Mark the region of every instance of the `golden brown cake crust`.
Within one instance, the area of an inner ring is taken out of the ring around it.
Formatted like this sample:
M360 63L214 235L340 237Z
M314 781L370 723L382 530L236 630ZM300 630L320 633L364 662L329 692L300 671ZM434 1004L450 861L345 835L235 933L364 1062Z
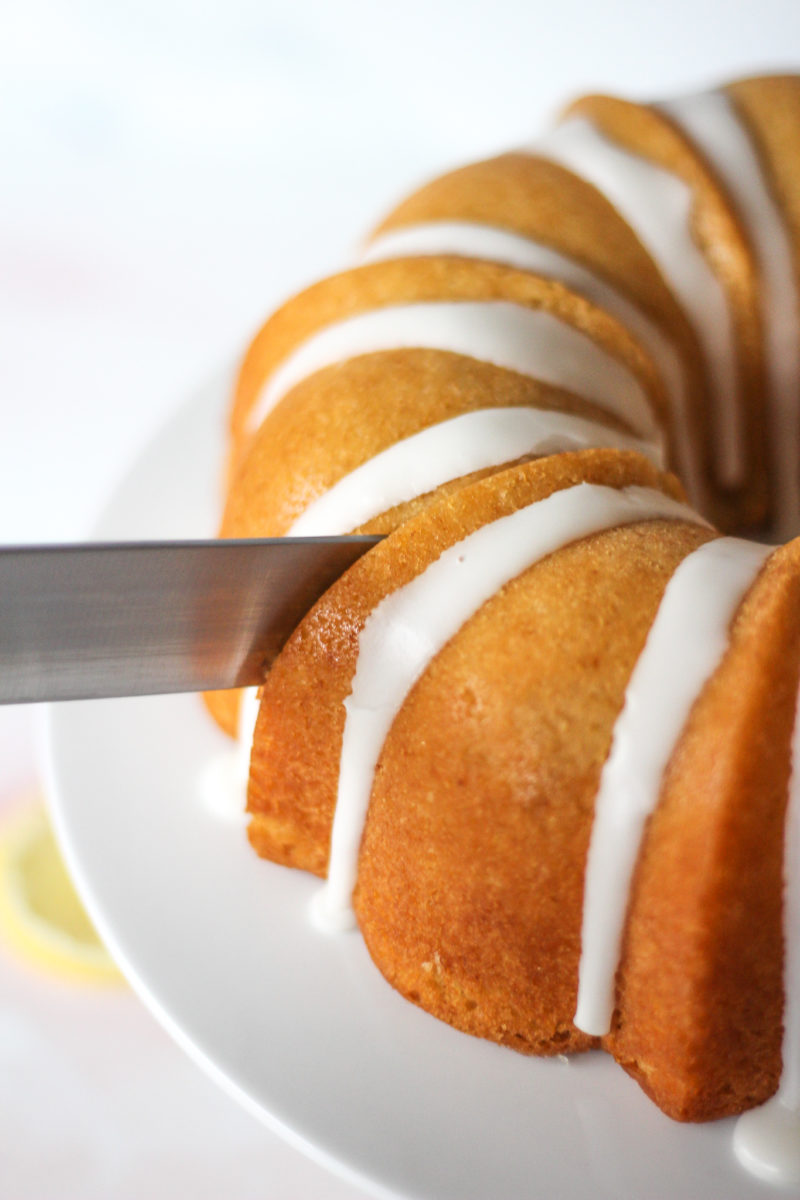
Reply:
M381 599L419 574L443 549L486 523L562 488L586 481L620 487L632 484L661 488L676 497L683 494L675 478L660 472L639 455L599 450L573 454L562 454L524 464L454 492L404 524L360 559L315 605L286 644L265 681L255 735L247 806L253 817L250 836L259 854L323 875L327 861L328 841L335 802L338 752L344 716L343 705L355 667L359 633L368 615ZM302 852L286 835L286 823L295 816L307 835ZM272 837L273 823L281 835Z
M247 429L247 417L268 377L295 348L320 328L359 313L394 304L456 300L503 300L551 313L585 334L637 377L668 440L671 436L665 389L651 362L631 335L611 316L561 285L500 264L441 257L397 260L353 269L315 284L273 314L251 344L239 375L232 411L232 451L221 535L227 537L282 536L306 507L347 474L399 440L461 413L501 406L525 406L570 413L598 421L609 429L631 431L631 427L591 402L560 388L484 362L438 350L389 351L356 357L317 372L294 387L253 433ZM415 497L359 527L363 532L387 532L426 506L432 495ZM209 712L227 733L235 735L240 701L238 692L209 694L204 698ZM440 490L444 495L486 473L482 471L463 479L447 481Z
M659 324L663 324L673 333L687 323L654 263L624 220L598 190L560 165L530 153L509 153L460 168L428 183L398 205L374 231L373 237L405 226L433 221L468 221L503 228L544 244L579 262L629 296Z
M708 528L663 520L613 529L576 542L530 568L486 603L439 655L410 693L386 740L379 763L362 844L355 908L371 955L396 989L457 1027L535 1053L573 1052L594 1043L571 1023L576 1006L584 869L593 816L593 800L627 683L669 578L683 557L714 535Z
M404 994L460 1028L540 1054L584 1048L594 1042L573 1027L583 870L594 792L624 688L668 578L682 557L714 534L707 528L683 522L652 522L605 532L575 544L532 568L492 598L439 655L410 695L384 745L364 836L355 904L368 948L385 976ZM294 634L266 681L255 736L249 799L251 842L266 857L324 874L335 799L345 700L355 666L358 634L377 601L418 574L442 549L486 522L577 482L664 487L674 495L676 485L637 456L596 451L537 460L464 488L406 524L362 559L321 601ZM630 615L630 594L639 597L636 616Z
M577 100L567 113L586 116L616 143L684 180L692 192L691 227L693 238L707 259L727 295L732 318L737 359L736 372L747 462L746 475L742 488L733 489L726 502L723 488L719 491L712 516L727 529L755 527L766 518L769 508L767 471L767 426L763 401L767 388L764 344L760 308L758 271L750 242L734 205L711 165L683 131L661 109L606 96L590 95ZM713 479L716 473L711 444L705 443L705 474Z
M422 258L397 259L363 266L323 280L289 301L268 320L251 344L240 372L232 412L232 434L237 445L248 444L247 418L266 379L294 348L319 329L353 315L391 305L435 301L465 300L478 301L504 300L549 312L587 335L600 347L627 366L640 381L660 420L668 424L665 389L648 356L616 319L560 284L502 264L456 257L434 256Z
M413 349L368 354L320 371L293 389L290 402L278 405L260 427L229 490L220 533L227 537L283 535L307 507L353 470L398 442L434 425L469 412L500 407L526 407L569 413L600 422L607 428L632 432L631 428L583 399L559 388L485 362L445 351ZM375 514L369 528L388 533L407 515L404 507L391 515Z
M742 80L728 85L725 89L745 127L749 130L767 177L768 183L788 226L794 256L796 276L800 282L800 164L797 153L797 140L800 127L800 76L779 75Z
M514 152L462 167L431 181L400 203L374 231L373 238L421 223L466 222L508 231L551 249L577 263L631 301L651 321L679 357L684 380L687 432L701 462L710 462L711 414L706 410L702 356L694 330L663 279L660 271L630 226L597 188L560 164L535 154L535 147L529 152Z
M730 649L696 703L670 765L640 858L631 899L615 1027L605 1044L665 1112L679 1120L705 1120L735 1113L764 1101L776 1088L781 1068L782 960L782 871L785 813L800 662L800 543L799 539L773 553L732 623Z

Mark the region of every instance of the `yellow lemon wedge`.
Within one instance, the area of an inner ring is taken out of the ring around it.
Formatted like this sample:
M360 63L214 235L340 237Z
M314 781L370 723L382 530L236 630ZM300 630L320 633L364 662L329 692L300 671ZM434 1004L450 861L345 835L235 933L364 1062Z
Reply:
M76 893L65 866L43 804L38 802L28 805L0 827L0 936L25 959L51 972L76 981L101 984L121 982L122 977L95 931Z

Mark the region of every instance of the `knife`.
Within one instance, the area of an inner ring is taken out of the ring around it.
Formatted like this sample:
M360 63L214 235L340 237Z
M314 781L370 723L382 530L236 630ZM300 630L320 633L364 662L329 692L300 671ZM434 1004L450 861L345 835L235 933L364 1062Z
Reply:
M0 703L19 703L222 689L257 684L294 628L320 595L380 537L347 536L170 542L91 543L44 546L12 546L0 549Z

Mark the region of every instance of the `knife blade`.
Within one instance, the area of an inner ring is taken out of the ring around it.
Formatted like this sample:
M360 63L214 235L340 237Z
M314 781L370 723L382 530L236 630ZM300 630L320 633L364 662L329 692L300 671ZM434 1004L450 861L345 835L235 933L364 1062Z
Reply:
M221 689L257 684L293 629L321 594L380 537L347 536L196 541L59 544L48 546L11 546L0 549L0 703L21 703Z

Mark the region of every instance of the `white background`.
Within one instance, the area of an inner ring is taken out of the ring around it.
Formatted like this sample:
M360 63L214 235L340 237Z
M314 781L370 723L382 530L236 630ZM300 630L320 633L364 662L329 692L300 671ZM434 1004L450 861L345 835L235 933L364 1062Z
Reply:
M4 0L0 19L0 542L65 540L85 536L106 494L161 423L210 372L234 358L264 315L290 292L343 263L360 236L413 185L449 167L530 140L569 97L590 89L652 99L762 70L800 68L800 5L794 0L733 4L712 0L632 5L629 0L519 1L369 0L228 0L219 7L196 0ZM279 1142L213 1087L156 1026L130 994L81 991L31 974L0 950L0 1200L151 1196L343 1200L359 1193ZM0 711L0 815L15 808L37 779L29 710Z

